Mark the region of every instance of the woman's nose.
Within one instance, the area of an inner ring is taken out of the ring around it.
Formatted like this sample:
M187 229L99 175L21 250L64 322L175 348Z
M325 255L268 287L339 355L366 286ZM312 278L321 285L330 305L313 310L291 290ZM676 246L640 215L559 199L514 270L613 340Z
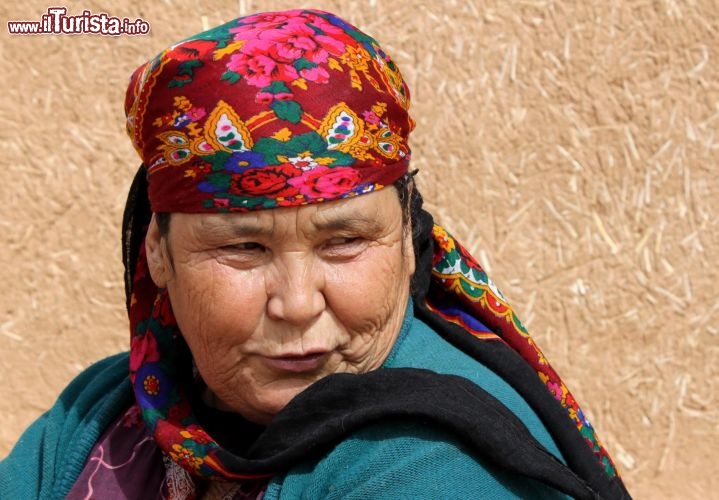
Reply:
M282 259L281 263L275 267L267 282L267 289L268 297L267 308L268 316L272 319L286 322L299 326L307 324L315 320L325 308L325 298L323 294L324 282L323 274L316 267L312 258L304 256L292 256Z

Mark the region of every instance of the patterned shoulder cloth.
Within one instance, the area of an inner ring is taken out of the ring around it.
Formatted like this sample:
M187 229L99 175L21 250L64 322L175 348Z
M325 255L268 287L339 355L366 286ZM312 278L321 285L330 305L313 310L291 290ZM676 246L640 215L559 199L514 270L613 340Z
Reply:
M251 211L326 202L369 193L394 183L407 173L411 155L407 140L414 124L408 113L410 93L396 66L375 40L331 13L311 9L257 14L236 19L171 46L140 67L132 75L126 97L127 131L143 163L131 189L123 226L126 290L131 329L130 376L143 420L164 454L194 477L231 480L266 478L278 472L265 464L258 467L222 448L200 425L190 404L189 390L194 379L191 355L176 324L166 290L157 288L151 280L144 251L146 227L152 212L214 213ZM461 327L459 335L475 344L496 344L520 356L532 369L545 394L561 412L606 479L616 478L616 470L573 397L538 349L505 300L473 258L444 229L435 225L428 239L432 253L432 269L422 308L434 320Z

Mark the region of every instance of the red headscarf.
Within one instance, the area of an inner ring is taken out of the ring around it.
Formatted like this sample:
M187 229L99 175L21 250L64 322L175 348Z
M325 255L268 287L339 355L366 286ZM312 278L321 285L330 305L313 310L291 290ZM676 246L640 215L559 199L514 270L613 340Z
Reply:
M407 171L410 151L406 141L414 123L408 115L409 93L396 66L373 39L333 15L317 11L294 11L259 14L237 19L172 46L134 71L126 97L127 128L132 141L148 170L151 207L154 212L197 212L242 211L315 203L371 192L395 181Z

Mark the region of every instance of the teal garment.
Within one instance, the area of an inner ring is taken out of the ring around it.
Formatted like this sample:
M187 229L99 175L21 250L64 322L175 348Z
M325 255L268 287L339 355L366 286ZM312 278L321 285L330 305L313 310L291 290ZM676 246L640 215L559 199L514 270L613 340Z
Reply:
M128 376L129 353L121 353L98 362L79 375L61 394L54 406L31 425L20 438L7 458L0 462L0 500L30 499L63 499L78 477L90 452L106 428L125 410L132 404L133 397Z
M274 478L262 500L319 499L348 500L382 499L444 499L448 498L467 499L564 499L569 497L534 480L506 473L479 459L472 458L472 452L461 445L450 432L414 425L395 423L381 426L374 426L359 432L344 441L317 464L304 464L291 470L285 477Z
M503 472L484 462L461 444L451 432L410 422L397 422L369 426L351 435L320 460L304 462L271 480L264 499L327 498L346 499L357 498L567 498L560 493L533 480ZM128 378L128 353L123 353L100 361L78 376L63 392L55 405L26 431L8 457L0 463L0 499L33 498L63 498L77 479L91 450L103 432L134 401ZM537 416L514 390L490 370L444 341L423 322L413 317L410 302L399 337L384 365L388 367L420 367L442 373L459 375L472 380L503 403L522 420L537 440L561 460L559 451Z
M305 463L290 470L285 476L273 478L263 500L310 499L424 498L560 499L567 496L539 482L502 471L478 457L460 443L451 432L414 423L396 422L370 426L348 437L317 463ZM383 366L387 368L411 367L428 369L439 373L458 375L473 381L505 405L524 423L535 438L558 459L564 461L554 441L536 414L515 390L488 368L442 339L426 323L413 316L411 301L398 339Z

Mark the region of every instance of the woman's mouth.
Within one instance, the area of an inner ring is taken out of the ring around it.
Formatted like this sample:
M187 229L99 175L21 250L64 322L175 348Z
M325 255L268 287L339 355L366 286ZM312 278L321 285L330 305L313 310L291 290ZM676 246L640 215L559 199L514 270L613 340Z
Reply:
M286 355L270 357L265 358L266 363L275 370L298 373L314 371L324 363L329 352L319 352L302 355Z

